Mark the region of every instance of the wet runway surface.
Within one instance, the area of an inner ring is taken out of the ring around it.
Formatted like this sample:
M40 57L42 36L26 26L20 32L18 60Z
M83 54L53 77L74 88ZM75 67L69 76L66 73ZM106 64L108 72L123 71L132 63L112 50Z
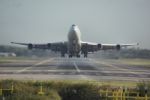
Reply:
M150 66L146 66L138 65L140 66L130 65L124 64L116 60L96 59L90 58L84 59L86 58L70 58L72 59L66 58L48 58L50 59L31 60L23 61L25 60L16 61L9 63L0 63L0 79L36 79L38 80L57 79L55 80L60 79L65 80L63 79L80 80L95 80L102 81L109 80L128 81L135 81L150 80Z

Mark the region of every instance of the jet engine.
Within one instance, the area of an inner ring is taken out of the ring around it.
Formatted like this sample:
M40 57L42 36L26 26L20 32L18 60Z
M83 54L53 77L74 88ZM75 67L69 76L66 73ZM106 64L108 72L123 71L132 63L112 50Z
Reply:
M99 44L97 46L99 51L102 47L102 46L103 45Z
M48 43L47 46L48 49L51 49L51 43Z
M28 48L30 51L33 47L33 44L28 44Z
M120 50L121 48L121 47L118 43L116 46L116 50Z
M83 45L81 49L81 53L84 54L84 57L87 57L88 53L88 44L87 43Z

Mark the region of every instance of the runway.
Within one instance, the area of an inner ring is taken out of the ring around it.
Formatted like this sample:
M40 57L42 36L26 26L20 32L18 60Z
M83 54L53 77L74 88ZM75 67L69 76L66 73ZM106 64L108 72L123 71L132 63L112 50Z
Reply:
M104 59L83 58L70 58L72 59L66 58L51 58L47 59L42 58L44 59L24 60L17 60L10 62L0 63L0 79L10 79L29 80L47 80L51 79L58 80L87 80L106 81L139 81L146 80L150 81L150 66L146 66L142 65L136 66L132 65L124 64L116 60Z

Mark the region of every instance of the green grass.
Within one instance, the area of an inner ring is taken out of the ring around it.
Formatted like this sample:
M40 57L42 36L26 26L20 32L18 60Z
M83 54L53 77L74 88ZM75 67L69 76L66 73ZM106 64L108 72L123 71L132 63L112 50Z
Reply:
M25 60L25 58L23 57L0 57L0 63L9 63L21 60Z
M139 65L150 66L150 59L118 59L117 61L125 64L134 65Z
M34 60L32 61L36 60L45 59L43 58L37 58L27 57L21 56L23 57L0 57L0 63L9 63L13 62L26 61L31 61Z
M18 57L0 57L0 60L27 60L34 59L32 57L28 57L20 56Z
M20 81L6 80L2 80L4 81L0 81L1 86L4 88L10 88L10 87L13 82L14 86L14 93L10 95L9 93L6 93L5 96L7 100L100 100L99 97L100 99L98 88L100 86L89 83L82 82L80 83L65 81L30 81ZM40 88L41 84L43 86L43 90L44 94L43 95L39 95Z
M12 83L14 87L14 90L12 94L9 91L4 93L6 100L104 100L106 99L102 99L100 95L100 90L104 90L108 89L109 90L113 90L114 88L118 88L122 86L130 86L128 91L137 92L136 87L140 88L138 90L143 97L144 95L144 90L143 90L146 85L148 86L148 96L150 96L150 82L139 82L138 84L136 83L131 83L127 85L127 82L106 82L88 81L66 81L53 80L43 81L26 81L8 80L0 80L0 88L7 89L11 88ZM40 92L40 88L42 85L43 94L37 94ZM1 98L3 96L0 96L0 100Z
M142 96L144 95L144 87L147 86L148 88L148 96L150 96L150 82L139 82L138 84L136 83L130 83L127 85L125 85L129 82L111 82L113 81L107 82L88 81L75 81L67 80L63 81L55 80L35 81L26 81L8 80L0 80L0 88L7 89L11 88L12 83L14 87L14 90L12 94L11 95L9 91L4 94L3 94L6 98L6 100L103 100L105 99L101 99L100 92L100 90L104 90L109 89L107 90L112 90L115 88L126 87L124 86L128 87L129 91L135 92L139 91ZM43 94L39 94L41 85ZM136 87L140 88L137 91ZM0 100L1 98L3 96L0 96Z
M150 59L124 59L120 61L120 62L132 65L144 65L148 66L149 65L150 67Z

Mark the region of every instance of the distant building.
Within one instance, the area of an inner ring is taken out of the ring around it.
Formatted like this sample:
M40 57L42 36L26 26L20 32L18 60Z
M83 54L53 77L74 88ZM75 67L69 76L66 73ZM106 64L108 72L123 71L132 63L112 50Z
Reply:
M16 57L16 54L14 53L0 52L0 53L0 57Z

